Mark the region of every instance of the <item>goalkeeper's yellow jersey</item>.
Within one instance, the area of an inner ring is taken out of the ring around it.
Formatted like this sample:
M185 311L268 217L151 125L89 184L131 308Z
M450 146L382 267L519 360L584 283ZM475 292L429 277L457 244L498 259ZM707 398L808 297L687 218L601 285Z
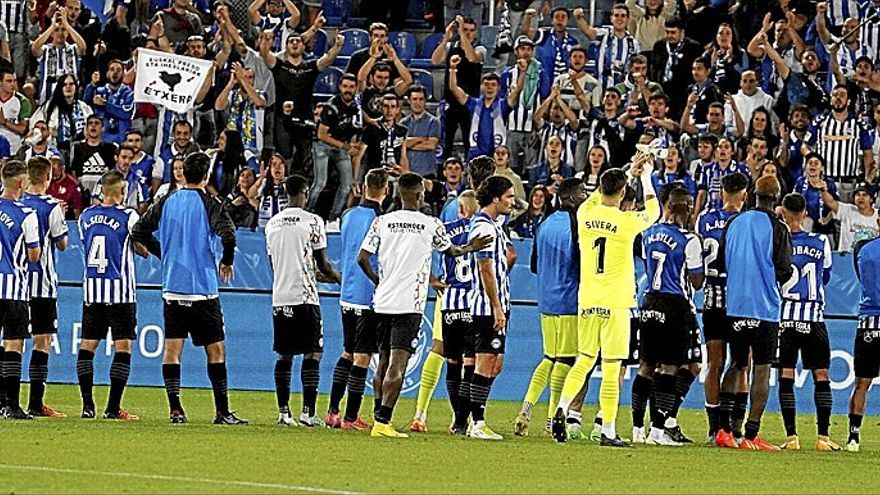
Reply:
M659 202L655 197L645 201L645 210L625 212L616 207L601 205L601 193L597 190L580 207L577 213L577 219L579 227L580 267L581 272L578 303L580 308L598 307L611 309L635 307L636 294L633 249L634 240L638 234L646 229L658 219L660 212Z

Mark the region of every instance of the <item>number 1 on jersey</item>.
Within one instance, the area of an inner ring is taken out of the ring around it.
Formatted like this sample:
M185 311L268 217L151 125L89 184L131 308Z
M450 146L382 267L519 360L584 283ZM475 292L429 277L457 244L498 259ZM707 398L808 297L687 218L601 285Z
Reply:
M595 240L593 244L593 249L598 249L598 255L596 269L596 274L603 274L605 270L605 250L607 238L603 237L600 237Z
M93 237L88 254L87 261L87 266L96 269L98 273L105 273L107 267L109 263L106 257L106 241L105 236L101 235Z

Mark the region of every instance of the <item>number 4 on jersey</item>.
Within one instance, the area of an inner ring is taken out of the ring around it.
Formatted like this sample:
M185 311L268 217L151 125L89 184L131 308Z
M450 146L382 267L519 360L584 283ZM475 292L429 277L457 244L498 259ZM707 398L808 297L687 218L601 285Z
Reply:
M106 241L105 236L95 236L92 240L87 259L87 266L96 269L98 273L104 273L108 265L108 261L106 257Z

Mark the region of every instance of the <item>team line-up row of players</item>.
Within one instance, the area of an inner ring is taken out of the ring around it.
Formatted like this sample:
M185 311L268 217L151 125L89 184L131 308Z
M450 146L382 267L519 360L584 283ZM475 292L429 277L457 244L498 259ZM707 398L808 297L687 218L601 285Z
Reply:
M558 191L561 208L540 226L531 266L536 272L546 356L536 371L514 431L525 435L532 407L547 380L546 360L553 369L549 425L558 442L579 434L579 407L587 378L601 352L604 373L599 397L603 420L598 436L602 445L626 446L615 432L621 361L631 358L630 313L635 297L632 245L640 233L650 286L642 304L637 347L641 366L633 388L634 441L676 446L686 441L674 417L698 370L702 350L691 295L706 283L705 335L709 356L707 403L711 439L719 446L777 450L757 435L769 387L769 367L774 358L783 369L779 395L790 448L800 447L794 428L793 372L800 352L806 368L814 370L820 450L840 450L828 435L831 400L827 371L830 352L821 313L831 260L827 238L803 232L804 200L798 194L786 197L780 209L784 223L774 215L780 185L771 177L757 182L758 208L740 215L749 179L736 173L723 178L724 208L704 212L696 235L685 228L694 202L684 188L664 187L662 214L650 179L652 156L639 153L629 173L608 171L589 200L582 181L566 180ZM324 220L302 209L308 199L308 181L296 175L287 180L290 205L268 223L265 234L275 276L273 295L275 375L280 424L324 425L315 413L323 339L315 272L341 284L345 351L334 371L328 426L356 429L371 428L358 417L369 360L377 351L381 357L375 379L374 436L406 437L390 425L408 359L414 351L427 294L432 249L444 253L441 331L448 368L447 386L455 417L450 432L482 439L501 439L484 422L485 409L492 384L501 370L510 300L508 271L515 253L502 224L515 203L510 180L491 175L492 159L480 156L469 163L471 185L478 188L453 200L460 219L446 223L418 212L424 198L424 184L418 174L405 174L397 183L402 209L379 215L389 179L380 169L369 174L364 202L343 216L341 274L326 260ZM110 332L115 343L106 419L138 419L119 406L130 369L130 345L135 336L135 279L132 253L162 256L166 340L163 370L172 423L187 422L180 400L180 350L187 335L206 350L218 425L247 423L229 410L216 263L210 239L219 235L224 249L218 277L226 281L231 277L235 227L218 202L203 191L210 160L201 152L187 157L184 168L188 186L153 206L143 217L119 205L124 193L124 179L113 171L103 176L104 201L84 211L79 223L86 258L82 344L76 367L83 398L83 417L95 417L91 364L97 344ZM60 204L45 194L50 168L46 160L37 157L26 165L12 160L4 166L0 218L3 249L0 323L3 329L2 379L5 417L15 419L62 415L43 403L50 337L56 330L54 250L65 248L67 233ZM868 338L856 340L856 377L848 450L858 450L858 432L868 386L880 367L880 352ZM298 422L293 419L288 406L293 355L302 354L303 408ZM31 389L27 413L19 406L22 342L33 333L35 343L30 365ZM740 439L735 410L745 410L742 389L752 364L751 414ZM639 180L644 191L645 211L633 212L626 194L629 180ZM877 325L870 288L865 290L860 335ZM643 416L650 397L652 430L646 436ZM727 344L733 361L719 386ZM870 269L869 248L855 258ZM338 407L347 388L349 398L344 416ZM736 214L738 229L724 228Z

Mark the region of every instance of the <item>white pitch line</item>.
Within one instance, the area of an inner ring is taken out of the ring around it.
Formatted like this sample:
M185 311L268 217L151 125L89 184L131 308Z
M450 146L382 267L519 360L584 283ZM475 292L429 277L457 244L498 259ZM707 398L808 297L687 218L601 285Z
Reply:
M328 489L316 487L244 481L211 479L179 476L106 471L89 470L8 464L0 464L0 469L34 471L55 473L103 476L111 476L149 480L174 481L241 486L250 488L271 489L340 495L362 495L356 492Z

